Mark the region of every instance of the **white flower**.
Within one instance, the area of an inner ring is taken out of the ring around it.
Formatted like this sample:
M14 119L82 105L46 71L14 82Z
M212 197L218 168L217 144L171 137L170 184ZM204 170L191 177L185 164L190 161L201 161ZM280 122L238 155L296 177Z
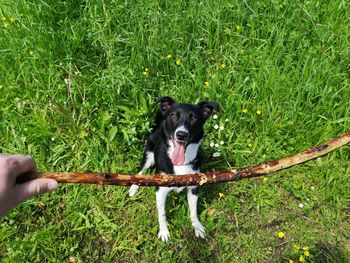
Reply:
M223 145L224 143L224 141L220 141L220 144Z
M226 118L225 121L226 122L228 122L230 120Z
M210 147L214 147L214 142L210 142Z
M215 113L213 116L213 119L217 119L218 117Z
M220 130L224 130L224 127L222 126L219 127Z
M315 189L314 185L313 187L312 185L310 189L312 190L310 191L312 191L316 190Z
M219 125L215 124L217 125L214 125L214 129L219 129Z
M54 142L55 141L55 137L52 137L51 140L52 141Z
M301 203L297 206L300 208L303 208L304 206L305 205Z
M218 147L220 145L217 143L216 142L215 147Z
M213 152L213 157L220 157L221 154L219 152L215 152L214 154Z

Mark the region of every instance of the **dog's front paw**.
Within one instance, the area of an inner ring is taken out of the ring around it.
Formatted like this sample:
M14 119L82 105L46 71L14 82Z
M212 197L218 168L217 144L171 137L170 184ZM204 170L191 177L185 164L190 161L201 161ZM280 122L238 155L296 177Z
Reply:
M205 238L205 228L199 221L191 224L193 225L193 226L195 230L195 235L196 237Z
M162 240L164 242L168 242L169 238L170 238L170 234L168 230L166 229L167 230L163 230L159 231L158 236L158 238Z
M139 186L137 185L132 185L129 190L129 196L131 197L135 196L135 195L137 192L139 188Z

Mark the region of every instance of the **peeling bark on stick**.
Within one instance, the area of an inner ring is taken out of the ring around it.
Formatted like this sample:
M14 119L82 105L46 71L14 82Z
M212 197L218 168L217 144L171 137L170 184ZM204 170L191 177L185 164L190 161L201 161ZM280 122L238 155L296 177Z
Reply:
M51 178L56 180L60 183L82 183L103 184L127 186L134 184L142 186L184 186L208 184L221 182L236 181L243 179L255 177L273 173L305 162L317 158L345 145L350 143L350 130L346 133L336 137L318 146L309 149L303 152L287 157L269 162L264 164L225 171L211 172L173 176L175 175L132 175L108 173L89 173L67 172L53 172L33 173L21 175L17 179L17 183L21 183L38 178Z

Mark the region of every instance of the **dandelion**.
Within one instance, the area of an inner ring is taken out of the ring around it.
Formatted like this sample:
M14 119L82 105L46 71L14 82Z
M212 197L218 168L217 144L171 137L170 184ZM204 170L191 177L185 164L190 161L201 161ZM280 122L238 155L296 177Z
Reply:
M219 129L219 125L215 124L214 127L214 129Z
M311 256L310 255L309 251L304 251L304 255L307 257Z
M308 251L309 250L308 246L304 246L302 249L305 251Z
M219 152L215 152L214 154L213 152L213 157L216 157L214 158L220 157L221 154Z
M2 19L2 22L5 22L7 20L6 17L2 17L1 21Z
M3 23L3 27L6 28L10 26L8 23Z
M277 236L278 234L278 238L283 239L285 237L285 233L283 232L278 232Z
M242 27L238 24L235 26L237 30L240 30L241 28Z
M219 129L220 131L224 130L224 126L220 126Z
M172 57L172 55L171 54L167 54L166 58L169 59L173 58Z
M301 255L299 258L299 262L303 262L305 260L303 256Z
M248 111L248 109L247 108L243 108L242 111L243 113L247 113Z
M207 87L209 87L209 82L205 81L207 82L204 82L204 86Z
M301 203L297 206L300 208L303 208L304 206L305 205Z
M222 64L220 65L223 70L226 66L225 64L224 64Z
M218 117L215 113L213 116L213 119L217 119Z
M289 263L294 263L294 261L293 260L289 260Z
M180 65L181 63L180 59L176 59L176 65Z
M143 73L144 77L145 76L149 73L145 71Z
M219 194L219 198L221 198L225 196L225 194L220 192Z
M257 110L256 113L257 115L261 115L262 113L262 111L261 110Z
M215 146L214 142L210 142L210 147L214 147Z
M220 144L223 145L224 145L224 141L220 141Z
M12 16L10 19L11 22L14 22L15 20L14 16L13 18Z

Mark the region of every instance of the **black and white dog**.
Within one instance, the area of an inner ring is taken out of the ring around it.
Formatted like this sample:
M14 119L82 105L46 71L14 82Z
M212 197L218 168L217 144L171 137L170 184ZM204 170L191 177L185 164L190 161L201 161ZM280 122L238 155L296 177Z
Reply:
M158 98L156 102L160 104L160 108L157 113L154 126L150 137L148 138L139 174L141 174L147 169L155 165L157 172L161 174L177 174L175 175L198 173L200 164L198 150L203 138L204 133L203 128L205 121L210 117L214 110L219 111L219 105L215 102L201 102L195 105L178 103L172 98L167 96ZM167 224L165 208L167 195L171 191L178 193L186 187L159 187L156 192L156 198L158 213L159 229L158 238L166 242L169 238L169 232ZM197 237L205 238L205 229L199 221L197 213L197 203L198 199L197 186L189 186L187 189L187 195L190 211L191 220ZM129 191L129 196L134 196L139 188L137 185L132 185Z

